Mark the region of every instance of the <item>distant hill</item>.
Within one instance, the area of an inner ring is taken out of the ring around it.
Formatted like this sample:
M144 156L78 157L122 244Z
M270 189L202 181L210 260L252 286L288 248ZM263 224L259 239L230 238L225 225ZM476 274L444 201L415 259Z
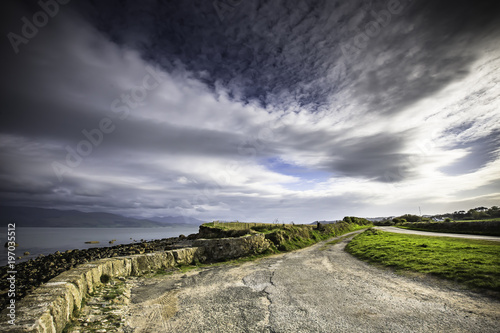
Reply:
M169 216L165 217L159 217L151 218L148 220L158 222L165 224L191 224L200 225L206 222L202 221L195 218L183 216L177 216L171 217L173 216Z
M333 220L329 221L323 220L321 221L315 221L310 223L310 225L316 225L317 223L318 222L322 224L332 224L337 223L343 220Z
M48 227L89 228L108 228L161 227L177 224L202 224L203 222L193 218L185 218L181 216L175 217L163 217L157 220L147 219L136 219L115 214L98 212L88 213L75 210L64 210L24 207L0 206L0 222L3 227L10 223L16 223L16 227Z
M396 216L392 216L388 217L380 217L368 218L364 218L372 222L376 222L381 221L387 219L391 219L395 217ZM315 221L309 224L314 225L318 222L319 222L322 224L329 224L341 222L343 220L334 220L328 221L325 220L321 221Z
M376 222L388 219L391 219L395 217L396 216L389 216L387 217L381 217L369 218L365 218L368 220L372 222Z

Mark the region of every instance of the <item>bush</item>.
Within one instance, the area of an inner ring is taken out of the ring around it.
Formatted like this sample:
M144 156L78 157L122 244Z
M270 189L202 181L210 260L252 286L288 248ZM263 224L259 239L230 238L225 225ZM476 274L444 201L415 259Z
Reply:
M380 226L393 226L395 223L391 220L387 219L389 220L384 220L372 223L375 225Z

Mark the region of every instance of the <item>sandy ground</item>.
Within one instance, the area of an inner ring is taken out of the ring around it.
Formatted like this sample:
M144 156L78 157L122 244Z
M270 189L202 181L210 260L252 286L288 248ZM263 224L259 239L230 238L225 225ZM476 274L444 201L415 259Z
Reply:
M389 270L375 267L358 260L343 250L349 239L347 239L337 244L325 246L323 242L299 251L270 257L239 265L228 265L199 269L183 274L176 274L160 278L139 279L134 282L131 292L131 301L125 313L123 332L342 332L500 332L500 301L463 290L451 284L429 279L396 275Z

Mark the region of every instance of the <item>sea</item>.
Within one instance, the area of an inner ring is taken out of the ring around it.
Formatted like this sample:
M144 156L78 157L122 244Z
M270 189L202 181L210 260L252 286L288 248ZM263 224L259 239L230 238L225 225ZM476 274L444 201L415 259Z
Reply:
M20 263L37 257L41 254L46 255L58 251L62 252L67 250L76 249L86 249L96 247L103 247L140 242L141 239L147 241L172 237L176 237L182 234L186 236L190 234L197 233L199 228L197 225L173 225L171 226L152 228L57 228L17 227L15 230L16 241L19 245L15 250L16 263ZM3 246L7 241L7 227L0 231L0 266L5 266L8 262L8 249ZM89 241L98 241L98 244L85 244ZM112 244L108 243L112 240L117 240ZM25 251L30 253L24 256ZM19 256L23 258L18 259Z

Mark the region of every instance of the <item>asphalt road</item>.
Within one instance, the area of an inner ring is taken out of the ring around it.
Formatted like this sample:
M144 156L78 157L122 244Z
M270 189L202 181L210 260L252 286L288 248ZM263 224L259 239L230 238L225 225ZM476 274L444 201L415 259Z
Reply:
M278 255L239 265L227 265L200 269L183 274L176 274L160 278L138 280L131 293L131 302L127 311L125 332L327 332L500 332L500 301L460 289L448 283L414 277L397 276L389 270L377 268L358 260L343 250L348 240L344 240L336 245L327 245L323 242L308 248L290 253Z
M483 240L500 241L500 237L494 236L473 235L471 234L461 234L449 233L433 232L413 230L394 227L373 227L380 230L397 233L412 234L430 236L448 237L459 238L476 239Z

